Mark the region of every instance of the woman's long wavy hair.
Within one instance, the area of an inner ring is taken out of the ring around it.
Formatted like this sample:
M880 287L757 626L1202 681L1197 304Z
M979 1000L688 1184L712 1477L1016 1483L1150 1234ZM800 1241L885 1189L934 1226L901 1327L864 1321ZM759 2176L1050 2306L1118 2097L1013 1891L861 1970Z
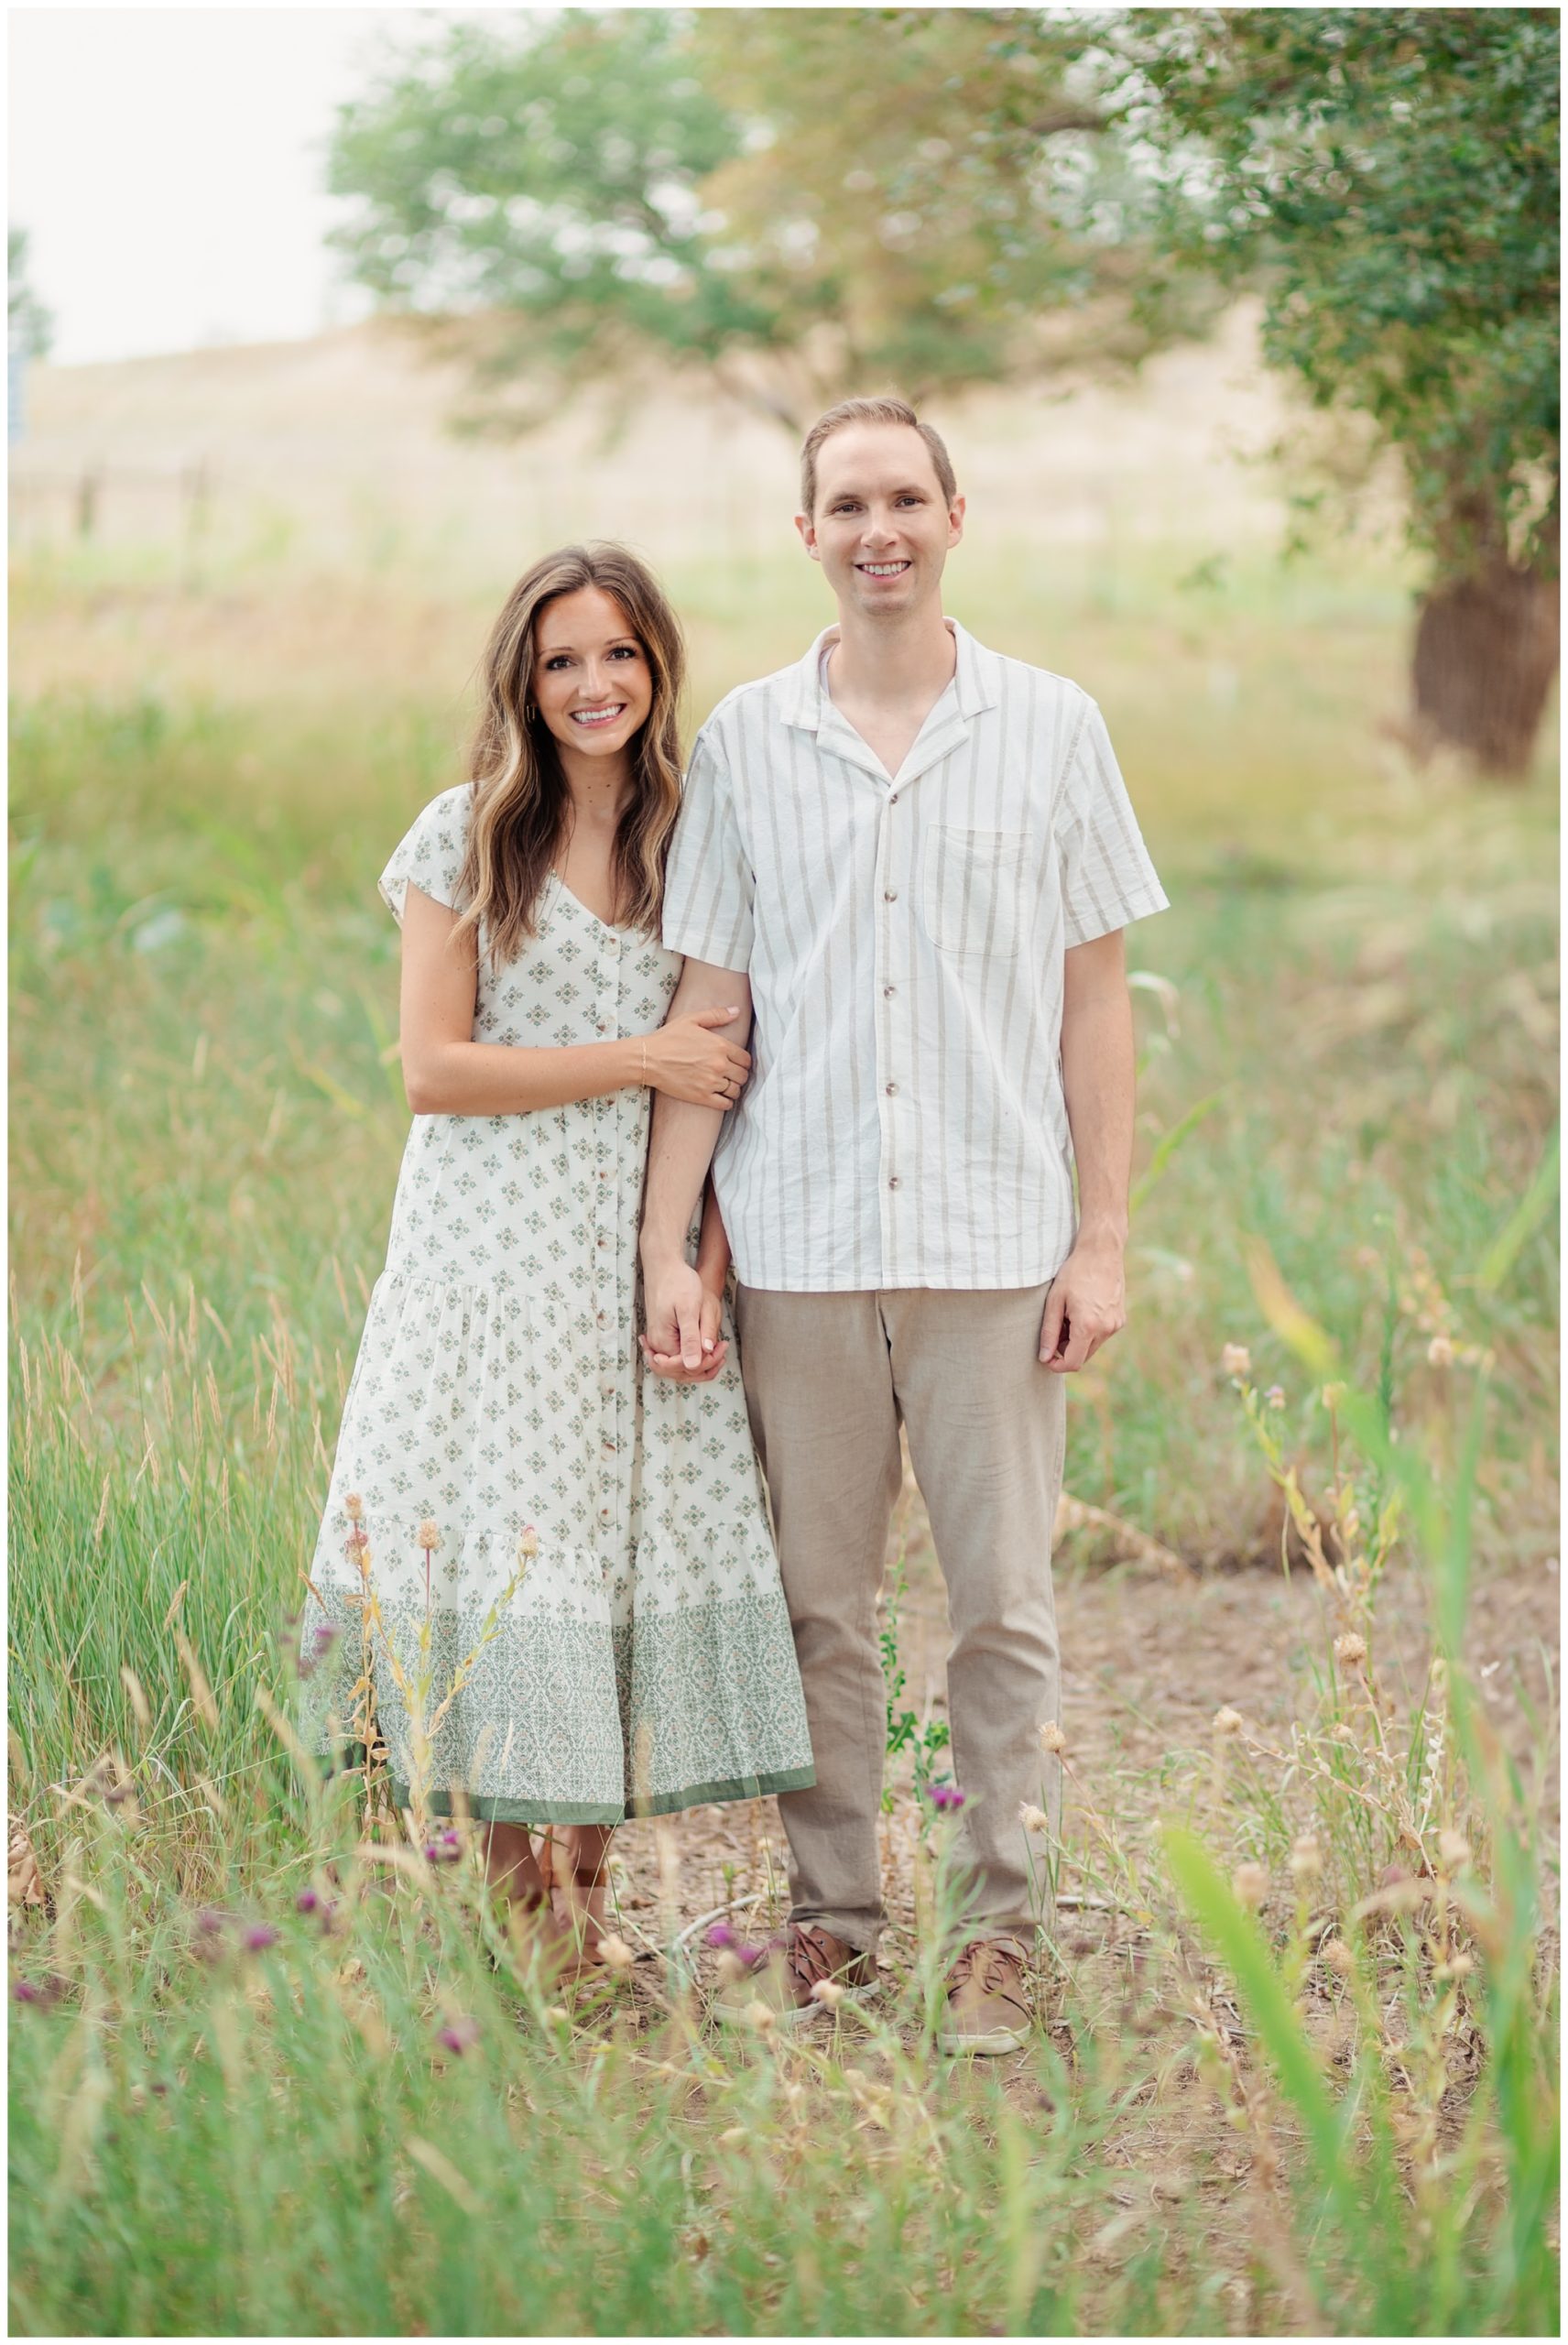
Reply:
M563 548L538 561L513 588L492 632L483 662L483 703L469 758L474 795L466 853L458 891L466 907L457 933L482 934L495 967L512 960L537 929L538 899L571 823L571 796L553 737L537 709L535 623L545 605L564 594L596 587L618 602L648 662L653 687L649 714L629 746L635 785L616 831L613 861L616 921L658 934L670 841L680 807L681 777L677 709L684 681L685 648L676 614L650 573L628 550L609 541Z

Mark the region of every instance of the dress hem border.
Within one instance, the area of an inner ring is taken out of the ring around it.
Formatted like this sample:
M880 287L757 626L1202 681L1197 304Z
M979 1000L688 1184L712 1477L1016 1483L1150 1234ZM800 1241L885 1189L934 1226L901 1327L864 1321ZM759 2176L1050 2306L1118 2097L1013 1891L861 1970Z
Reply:
M702 1805L738 1801L812 1787L816 1781L814 1766L712 1782L613 1805L468 1795L465 1807L476 1820L505 1823L615 1826L636 1818L670 1814ZM434 1788L427 1797L430 1811L447 1816L456 1812L451 1793ZM409 1805L409 1787L393 1775L391 1784L395 1804L400 1809Z

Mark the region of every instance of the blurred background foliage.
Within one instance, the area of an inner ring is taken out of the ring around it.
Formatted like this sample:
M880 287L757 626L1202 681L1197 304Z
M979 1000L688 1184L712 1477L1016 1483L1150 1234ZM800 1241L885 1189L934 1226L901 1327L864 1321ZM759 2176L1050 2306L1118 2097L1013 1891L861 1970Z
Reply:
M358 206L340 242L358 280L471 354L486 425L523 428L586 380L634 382L651 356L699 365L798 437L822 406L867 387L897 387L917 402L974 386L1115 374L1182 336L1204 333L1238 286L1262 292L1266 357L1301 380L1313 404L1362 419L1369 449L1396 453L1426 590L1413 655L1413 710L1421 730L1497 773L1524 770L1554 671L1557 604L1557 14L1552 10L655 10L448 25L342 117L332 184Z

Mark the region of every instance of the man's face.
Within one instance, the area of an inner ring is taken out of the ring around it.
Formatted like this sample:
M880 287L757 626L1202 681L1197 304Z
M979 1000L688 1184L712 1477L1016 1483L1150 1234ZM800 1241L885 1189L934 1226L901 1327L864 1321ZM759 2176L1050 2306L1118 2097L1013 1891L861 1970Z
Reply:
M850 424L830 434L818 453L815 513L796 518L806 550L820 562L841 607L874 616L901 616L937 594L947 551L963 536L964 499L947 506L929 448L916 429L900 423Z

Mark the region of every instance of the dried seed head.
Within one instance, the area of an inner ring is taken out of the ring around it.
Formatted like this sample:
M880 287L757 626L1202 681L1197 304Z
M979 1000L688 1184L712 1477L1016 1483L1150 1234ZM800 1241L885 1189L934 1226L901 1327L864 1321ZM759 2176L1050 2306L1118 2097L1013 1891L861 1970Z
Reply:
M546 2015L548 2019L556 2023L569 2023L571 2015L567 2009L561 2005L555 2005L548 2008Z
M843 1985L830 1979L822 1979L814 1982L811 1991L811 1999L831 2012L836 2010L844 1999L845 1991Z
M1332 1412L1342 1405L1345 1396L1345 1387L1343 1381L1331 1381L1322 1388L1322 1398L1324 1407Z
M1261 1906L1267 1895L1269 1883L1267 1867L1254 1861L1247 1861L1237 1866L1233 1873L1231 1885L1236 1897L1243 1905L1254 1910Z
M1359 1537L1362 1528L1361 1520L1357 1510L1353 1503L1345 1509L1341 1518L1340 1526L1343 1536L1348 1542L1354 1542Z
M1445 1369L1453 1366L1455 1357L1455 1349L1452 1341L1445 1334L1433 1335L1428 1347L1427 1357L1429 1363L1435 1368Z
M1067 1738L1060 1725L1052 1721L1047 1721L1040 1724L1038 1730L1040 1746L1046 1754L1060 1755L1067 1750Z
M754 2000L746 2006L744 2016L746 2023L764 2035L770 2034L776 2027L776 2014L769 2007L759 2000Z
M356 1493L352 1493L345 1496L343 1500L343 1512L351 1522L357 1524L364 1519L364 1502L362 1497Z
M1292 1849L1290 1864L1292 1876L1299 1881L1307 1881L1321 1876L1323 1867L1322 1848L1314 1836L1305 1835L1297 1839Z
M540 1547L537 1527L530 1523L524 1527L518 1536L517 1551L519 1559L531 1559L537 1555Z
M1331 1937L1324 1941L1319 1948L1320 1957L1329 1969L1343 1977L1348 1977L1354 1970L1354 1958L1349 1947L1342 1938Z
M441 1546L442 1535L439 1526L433 1519L427 1518L419 1523L417 1533L417 1544L428 1554Z
M1364 1637L1356 1631L1345 1631L1334 1641L1334 1651L1336 1658L1346 1667L1360 1667L1366 1663L1367 1648Z
M1027 1803L1021 1803L1018 1813L1020 1822L1026 1831L1035 1833L1048 1833L1051 1828L1051 1819L1044 1811Z
M1230 1737L1241 1733L1245 1722L1241 1713L1230 1706L1223 1706L1214 1715L1213 1725L1214 1733L1220 1737Z
M635 1957L629 1946L617 1933L604 1933L599 1939L597 1951L600 1958L610 1969L619 1972L629 1970L635 1963Z
M1249 1349L1245 1346L1232 1342L1225 1345L1222 1352L1222 1369L1226 1376L1235 1379L1244 1378L1249 1374L1252 1366Z
M1471 1863L1472 1849L1462 1834L1451 1828L1445 1828L1440 1832L1438 1844L1440 1859L1445 1870L1452 1873L1462 1871Z
M725 1946L718 1954L715 1966L720 1979L727 1984L735 1986L748 1976L748 1966L734 1947Z
M1468 1953L1459 1952L1454 1955L1445 1965L1441 1966L1433 1975L1439 1978L1462 1979L1470 1975L1474 1968L1473 1958Z

